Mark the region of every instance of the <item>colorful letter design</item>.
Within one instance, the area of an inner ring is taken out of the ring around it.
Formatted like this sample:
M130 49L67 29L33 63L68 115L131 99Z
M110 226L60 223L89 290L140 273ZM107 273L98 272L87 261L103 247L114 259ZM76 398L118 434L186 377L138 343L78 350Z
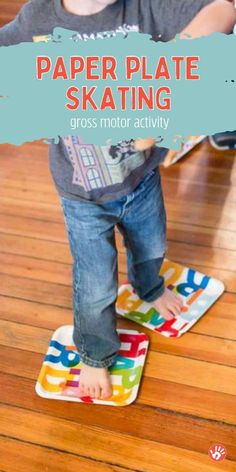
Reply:
M121 343L121 348L114 363L109 369L112 381L113 391L113 396L106 401L98 400L94 400L88 397L78 398L78 391L80 372L80 357L78 352L72 341L73 326L63 326L57 329L52 338L40 372L36 386L36 392L42 397L90 403L94 403L114 405L127 405L131 403L136 399L144 365L148 347L148 338L145 334L130 330L118 330Z
M222 282L191 269L182 266L165 259L161 269L161 275L163 275L167 287L172 290L183 299L184 305L180 315L172 320L166 321L154 308L151 304L141 300L135 292L129 283L120 287L117 303L117 313L167 337L178 337L191 328L224 291L224 286Z

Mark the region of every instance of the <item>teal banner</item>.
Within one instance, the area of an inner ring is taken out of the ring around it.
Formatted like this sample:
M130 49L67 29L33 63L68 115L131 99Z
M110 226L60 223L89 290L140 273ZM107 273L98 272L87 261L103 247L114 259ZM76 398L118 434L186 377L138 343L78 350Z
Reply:
M78 33L56 27L52 36L41 38L36 38L35 42L0 48L0 62L1 66L0 83L0 143L22 144L27 141L54 138L56 143L59 136L80 136L85 142L101 145L109 140L114 143L123 140L153 137L165 147L177 149L182 141L189 135L209 135L226 130L235 130L236 124L236 36L216 33L211 36L194 39L178 39L165 43L152 41L150 36L134 32L125 38L121 35L116 37L84 41L78 40Z

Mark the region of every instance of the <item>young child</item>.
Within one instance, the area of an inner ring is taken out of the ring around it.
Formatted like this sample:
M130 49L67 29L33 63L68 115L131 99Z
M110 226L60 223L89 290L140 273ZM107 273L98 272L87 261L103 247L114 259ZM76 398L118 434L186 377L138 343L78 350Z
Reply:
M109 374L107 368L113 363L120 346L116 328L115 306L117 295L117 255L114 236L114 226L118 227L123 236L127 250L129 279L141 299L150 302L168 320L180 313L182 301L164 286L163 278L159 274L166 247L166 220L158 164L167 150L155 146L153 140L125 141L115 146L96 146L83 143L78 137L63 137L58 144L51 144L49 150L50 167L63 207L73 261L73 298L74 324L73 339L81 356L82 365L79 395L107 399L112 393ZM236 19L233 5L224 0L63 0L32 0L22 8L14 21L0 29L0 45L5 46L27 41L32 41L32 37L51 34L57 25L78 32L78 40L130 33L137 31L151 34L157 40L167 41L173 39L177 33L187 33L193 36L207 35L215 31L230 32Z

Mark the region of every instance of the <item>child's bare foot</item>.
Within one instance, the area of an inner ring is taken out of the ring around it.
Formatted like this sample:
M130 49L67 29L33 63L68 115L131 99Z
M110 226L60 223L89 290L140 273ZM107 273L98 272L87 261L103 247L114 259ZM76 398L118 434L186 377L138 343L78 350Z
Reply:
M93 398L100 399L98 398L104 399L108 398L112 396L112 390L110 376L106 368L96 368L83 364L81 369L80 376L79 390L78 395L81 397L89 396Z
M167 288L165 288L163 295L153 302L151 302L151 303L161 315L161 316L167 320L169 320L173 319L175 314L175 316L180 314L183 303L182 299L174 294L172 291Z

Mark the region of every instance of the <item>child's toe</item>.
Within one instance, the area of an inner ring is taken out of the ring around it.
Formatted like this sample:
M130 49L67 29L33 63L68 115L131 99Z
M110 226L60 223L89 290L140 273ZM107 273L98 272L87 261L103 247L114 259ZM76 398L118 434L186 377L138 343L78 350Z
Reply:
M99 385L95 387L94 392L94 398L99 399L101 396L101 390Z
M103 388L102 389L101 397L104 399L107 399L112 396L112 391L111 387L107 386Z
M90 396L90 390L89 386L84 386L83 392L84 390L84 396Z
M79 398L80 397L86 396L84 394L84 386L83 385L79 385L78 394Z
M178 297L176 297L176 301L179 306L182 307L183 306L183 302L182 298Z
M95 388L91 386L88 388L88 394L91 398L95 398Z
M174 315L170 312L172 311L167 310L163 310L161 313L162 317L166 319L166 320L170 320L174 318Z
M173 315L176 316L179 314L180 310L178 306L173 304L174 305L172 305L170 310Z

